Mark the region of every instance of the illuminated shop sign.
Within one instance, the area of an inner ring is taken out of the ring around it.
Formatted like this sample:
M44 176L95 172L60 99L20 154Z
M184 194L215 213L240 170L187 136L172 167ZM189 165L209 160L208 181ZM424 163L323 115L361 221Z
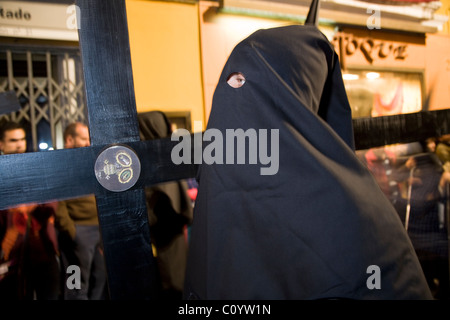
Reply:
M30 13L26 11L23 11L20 7L18 10L14 11L7 9L2 8L4 7L0 7L0 19L4 19L27 20L31 20L31 16L32 17Z
M340 32L336 34L336 35L332 41L339 50L339 55L351 56L359 51L364 56L365 60L371 64L378 59L385 59L390 56L396 60L403 60L408 57L407 50L407 44L403 43L397 43L388 41L378 40L368 37L361 38L353 35Z
M15 1L0 1L0 36L13 37L20 37L42 39L65 40L74 41L78 41L78 36L76 24L76 12L75 5L41 3L37 2Z

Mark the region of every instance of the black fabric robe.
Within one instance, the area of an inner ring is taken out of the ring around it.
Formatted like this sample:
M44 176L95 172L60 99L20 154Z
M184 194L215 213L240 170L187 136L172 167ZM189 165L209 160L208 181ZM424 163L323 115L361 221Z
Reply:
M397 214L367 169L355 156L351 113L343 83L338 58L327 38L316 27L295 25L256 31L236 46L225 65L214 94L213 103L207 129L219 129L225 138L227 129L279 129L279 171L272 175L262 175L260 169L268 165L251 164L246 152L246 164L201 164L199 174L199 189L194 215L184 294L187 299L432 299L415 252ZM227 83L227 77L234 72L243 72L247 82L240 88L232 88ZM379 268L380 290L371 286L376 283L377 272L372 268Z

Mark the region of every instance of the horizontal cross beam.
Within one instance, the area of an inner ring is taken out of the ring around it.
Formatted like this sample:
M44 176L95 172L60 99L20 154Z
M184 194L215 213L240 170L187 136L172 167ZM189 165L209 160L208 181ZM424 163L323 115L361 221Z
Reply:
M107 145L82 148L20 154L4 155L0 157L0 179L1 183L0 192L0 209L4 209L23 203L43 202L73 198L89 194L99 195L112 193L101 186L96 180L94 168L94 163L101 151L107 147ZM175 165L171 159L171 153L174 146L180 142L167 139L131 142L126 145L135 151L141 163L141 175L133 188L140 188L164 182L191 178L195 177L198 165L185 164ZM195 151L192 145L191 155Z
M0 210L22 203L39 202L76 197L88 194L101 194L107 191L96 182L93 164L100 153L107 145L75 149L70 149L22 154L7 155L0 157L0 180L2 184L0 191ZM398 143L407 143L425 140L430 137L438 137L444 134L450 133L450 110L443 110L429 111L372 118L359 118L353 119L356 149L365 149ZM134 188L149 186L166 181L179 180L195 177L199 165L191 164L174 165L171 156L172 149L179 142L166 139L148 141L127 143L137 154L141 162L143 173ZM78 183L72 183L75 176ZM194 142L194 134L190 139ZM193 146L190 154L194 154Z
M422 111L414 113L385 116L369 118L357 118L353 119L355 142L355 146L357 150L366 149L399 143L408 143L425 140L432 137L438 137L450 133L450 109L442 109L444 110L426 111Z

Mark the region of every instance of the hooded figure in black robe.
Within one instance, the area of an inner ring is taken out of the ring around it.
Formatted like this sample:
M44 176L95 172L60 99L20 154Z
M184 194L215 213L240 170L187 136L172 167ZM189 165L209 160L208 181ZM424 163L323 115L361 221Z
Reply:
M199 190L194 213L184 295L185 299L432 299L431 295L416 255L398 215L367 169L355 156L351 112L344 87L337 55L326 37L315 26L296 25L256 31L236 46L225 65L214 94L212 108L206 132L223 133L223 161L203 163L198 171ZM228 159L230 140L225 142L228 132L239 129L248 133L254 129L259 136L258 145L248 139L245 148L245 163L237 164L239 152L243 152L243 146L234 149L235 165ZM233 88L226 82L240 72L240 87ZM265 156L271 153L278 153L278 167L274 155L270 164ZM259 155L257 164L251 157L253 152ZM206 146L202 156L207 156L211 150ZM266 129L267 140L262 138Z
M187 226L191 224L193 211L191 200L188 196L187 191L187 182L183 180L164 183L145 188L146 200L150 230L150 234L155 253L161 280L161 299L181 299L183 291L188 246L186 232ZM142 141L148 140L168 138L172 132L171 125L168 119L164 113L159 111L152 111L138 114L138 120L140 131L140 137Z

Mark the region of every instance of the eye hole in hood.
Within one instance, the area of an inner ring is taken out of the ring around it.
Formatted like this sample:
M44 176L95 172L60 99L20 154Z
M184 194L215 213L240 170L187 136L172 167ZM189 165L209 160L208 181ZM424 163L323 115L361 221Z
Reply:
M232 72L227 78L227 82L231 87L235 88L239 88L243 86L245 84L246 80L244 75L240 72Z

